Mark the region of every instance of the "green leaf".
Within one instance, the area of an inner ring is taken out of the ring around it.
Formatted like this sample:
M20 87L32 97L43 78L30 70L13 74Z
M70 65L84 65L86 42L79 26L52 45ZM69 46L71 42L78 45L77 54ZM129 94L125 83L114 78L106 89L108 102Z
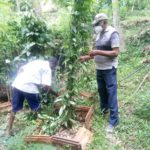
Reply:
M69 102L71 105L75 105L77 104L73 101L69 101Z
M44 126L43 124L42 129L44 132L47 128L47 126L45 125Z
M59 98L58 98L53 102L56 103L64 100L63 99L62 97L61 97Z
M69 120L74 124L77 122L75 120L70 118Z
M64 105L60 108L59 113L59 115L60 117L63 113L66 107L66 105Z

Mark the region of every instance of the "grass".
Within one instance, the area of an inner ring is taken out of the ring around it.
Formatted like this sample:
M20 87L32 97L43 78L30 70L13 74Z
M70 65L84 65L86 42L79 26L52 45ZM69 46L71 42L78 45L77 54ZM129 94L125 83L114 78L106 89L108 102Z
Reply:
M34 122L33 124L32 121L27 121L24 119L25 115L23 112L17 114L15 124L14 124L15 136L10 137L6 136L2 136L4 130L6 126L6 118L7 114L5 113L1 113L0 118L0 120L3 122L0 122L0 150L28 150L26 149L33 150L56 150L56 148L51 145L41 144L25 144L24 140L25 136L30 135L32 135L33 131L35 128Z
M148 66L138 74L131 80L127 82L129 83L124 84L124 88L123 89L119 89L120 108L121 112L120 111L121 117L121 121L119 126L117 130L118 130L118 134L128 149L134 149L139 150L143 149L148 150L150 149L149 145L150 143L150 133L149 135L150 127L150 117L149 113L150 109L150 93L149 95L150 84L149 79L147 80L140 90L136 93L134 93L140 83L141 80L149 70L149 66Z
M92 129L94 134L92 143L89 145L88 150L121 150L123 149L121 145L117 145L116 142L118 141L109 141L108 137L107 139L106 136L105 131L105 127L107 123L107 118L104 118L100 113L99 108L97 108L94 116Z
M102 117L99 113L95 112L94 116L93 127L94 136L93 141L89 146L89 150L119 150L123 149L130 150L150 150L150 113L150 76L146 80L139 91L135 93L136 90L146 74L149 73L150 65L146 65L142 67L134 74L126 78L130 74L131 74L137 70L142 65L142 61L144 58L142 52L143 48L142 46L138 47L139 46L133 45L131 41L129 45L127 42L127 51L123 52L119 57L118 76L118 97L119 105L120 123L117 127L114 137L118 138L120 142L119 144L112 142L110 142L105 134L104 130L107 120ZM137 36L140 30L144 29L143 26L147 27L147 24L142 24L131 28L127 28L125 33L126 39L129 37ZM137 21L138 18L135 17L128 21ZM99 107L95 110L99 112Z
M104 128L106 124L107 120L103 118L102 117L99 113L95 113L94 118L93 128L94 136L92 144L90 146L89 150L119 150L123 149L132 150L150 150L150 117L149 113L150 109L150 81L149 83L150 78L147 79L147 80L141 88L137 93L134 93L145 75L149 71L150 65L143 68L142 68L135 74L129 78L120 83L118 89L119 110L120 114L120 123L118 127L116 128L116 132L114 136L120 140L122 144L118 144L110 142L104 133ZM135 66L136 67L140 65L141 64L137 62L139 62L141 58L138 58L132 57L132 59L128 59L127 64L126 62L122 62L119 67L118 70L118 75L119 79L122 79L126 77L129 73L133 71ZM99 111L99 108L97 108L96 111ZM124 57L126 57L125 54Z
M7 148L5 149L12 150L28 150L26 149L33 150L44 150L42 149L47 150L56 150L56 148L50 145L42 144L28 144L28 145L24 143L24 138L28 132L29 135L30 126L29 128L28 126L28 128L18 134L14 137L10 138L7 142Z

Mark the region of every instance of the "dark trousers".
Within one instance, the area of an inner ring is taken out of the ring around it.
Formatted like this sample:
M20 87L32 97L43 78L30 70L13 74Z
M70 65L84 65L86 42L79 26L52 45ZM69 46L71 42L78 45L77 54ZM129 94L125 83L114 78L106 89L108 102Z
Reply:
M19 90L15 88L13 88L12 91L12 112L16 112L15 113L23 108L23 104L25 99L26 99L29 105L33 112L34 111L35 111L39 109L40 105L40 101L39 94L31 93L27 93Z
M110 114L109 123L114 126L117 125L119 120L118 115L118 110L117 93L117 72L116 68L113 67L112 69L104 70L97 70L97 78L98 90L100 98L100 104L101 110L108 109L110 110Z

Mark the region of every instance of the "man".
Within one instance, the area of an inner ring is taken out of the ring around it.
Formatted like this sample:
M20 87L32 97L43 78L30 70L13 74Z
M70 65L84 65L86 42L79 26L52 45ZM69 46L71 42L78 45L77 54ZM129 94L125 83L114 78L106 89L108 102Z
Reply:
M119 53L119 35L117 31L112 27L108 25L108 18L106 14L100 13L95 16L95 21L94 19L93 24L95 31L96 35L95 46L96 49L90 51L89 55L79 57L81 62L94 58L95 63L96 67L98 90L100 98L100 104L101 110L104 114L108 112L108 109L110 112L109 124L106 128L107 133L108 132L113 132L115 126L118 124L119 120L118 113L117 92L117 78L116 80L117 72L117 63L118 65L117 57Z
M50 61L39 60L35 60L31 62L28 63L22 67L20 69L17 76L14 81L12 85L12 112L11 112L7 128L7 134L11 135L12 133L12 128L16 113L23 108L23 104L25 99L27 99L27 101L32 111L37 111L40 107L40 103L38 86L41 85L43 86L44 90L45 90L50 93L51 93L56 96L58 96L58 95L51 87L52 80L51 82L52 74L52 70L54 70L57 64L57 59L53 57L52 57L48 60Z

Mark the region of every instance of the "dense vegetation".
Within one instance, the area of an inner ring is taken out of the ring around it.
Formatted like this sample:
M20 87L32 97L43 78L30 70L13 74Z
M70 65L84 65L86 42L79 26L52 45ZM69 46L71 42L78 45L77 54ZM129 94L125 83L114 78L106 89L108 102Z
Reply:
M19 131L13 138L0 138L0 144L10 150L17 149L42 149L43 145L24 145L23 140L24 136L31 133L31 132L42 119L43 125L43 133L52 134L62 125L71 127L75 120L74 106L79 105L91 105L92 103L87 101L83 101L79 96L80 91L86 91L96 93L94 97L95 101L94 102L96 108L94 116L92 129L94 133L93 141L89 146L89 150L98 149L96 150L115 149L113 150L122 149L149 150L150 140L150 135L148 131L150 130L150 118L149 114L150 106L150 87L149 76L141 87L137 92L138 87L145 76L149 71L150 66L142 63L143 59L149 59L149 55L143 53L144 47L149 46L150 38L150 31L149 27L150 23L149 13L150 5L148 0L141 1L139 0L120 0L120 12L121 24L123 31L126 45L125 46L126 51L122 52L119 57L118 78L118 95L121 121L115 134L115 139L109 139L105 136L104 129L107 119L103 118L100 113L95 75L95 69L92 61L82 64L78 63L79 56L88 53L92 46L92 34L93 32L91 23L95 14L99 12L105 12L109 14L111 23L112 10L111 1L81 0L59 0L53 1L57 11L51 10L47 13L39 12L39 7L36 6L40 4L40 0L35 3L30 0L20 0L19 7L16 0L11 1L7 0L0 0L0 55L0 84L6 85L10 85L14 77L19 66L31 60L39 58L42 59L46 59L51 55L56 56L59 60L60 65L57 71L57 84L63 81L63 87L55 87L55 89L59 91L66 86L66 90L54 103L54 98L49 95L41 95L42 97L43 110L38 116L37 122L33 119L35 114L26 114L22 113L17 116L18 120L15 124ZM6 113L0 115L0 131L5 128L6 120L5 122ZM54 107L57 103L62 105L57 116L54 112ZM44 145L45 150L50 148ZM45 3L49 1L43 0ZM48 106L44 104L49 104Z

